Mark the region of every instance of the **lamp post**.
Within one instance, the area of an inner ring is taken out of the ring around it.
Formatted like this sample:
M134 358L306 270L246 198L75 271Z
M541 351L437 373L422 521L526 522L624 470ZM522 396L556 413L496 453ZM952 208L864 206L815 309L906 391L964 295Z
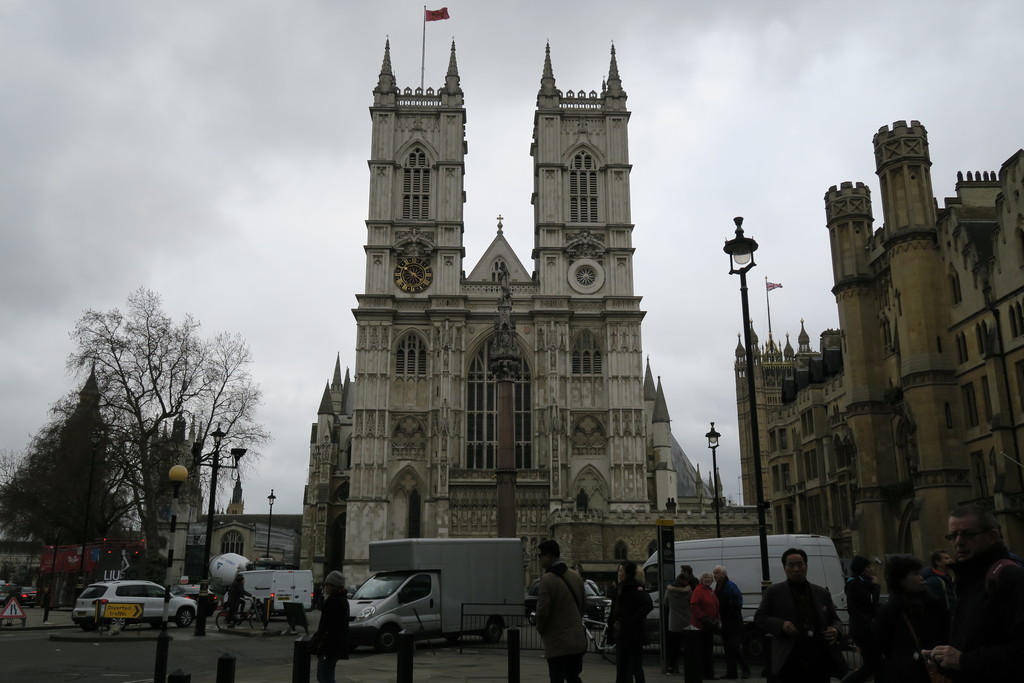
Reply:
M154 669L154 683L165 683L170 639L167 629L170 594L170 584L164 587L164 603L160 634L158 636ZM167 567L171 568L173 564L179 493L182 483L187 480L188 471L183 465L173 465L168 472L168 478L171 482L173 487L173 509L169 534Z
M204 547L203 578L200 584L199 611L196 621L195 636L206 636L206 618L209 607L209 597L208 592L210 577L210 561L217 480L219 468L237 469L239 460L245 455L247 448L232 448L230 452L233 459L234 465L220 465L221 442L226 434L220 428L219 423L217 429L210 434L214 440L214 449L210 456L210 462L206 463L202 462L202 442L197 442L193 447L194 464L198 467L205 466L212 468L206 525L206 535Z
M717 448L720 435L715 429L713 420L712 422L710 431L705 435L708 440L708 447L712 450L713 466L714 498L713 507L715 512L716 530L716 537L721 539L720 514L720 503L719 482L716 453Z
M96 455L99 445L103 437L103 433L99 430L95 430L90 434L90 439L92 446L88 485L86 495L85 514L83 520L82 545L80 554L79 583L78 587L80 590L85 588L85 570L84 566L87 540L88 536L88 523L91 510L91 503L92 491L94 487L94 474Z
M751 443L762 570L762 594L770 585L766 522L765 516L767 505L764 501L758 418L756 400L756 393L746 273L755 265L753 255L759 246L754 239L746 237L742 228L743 218L738 216L734 220L736 227L734 239L725 241L723 250L730 256L730 274L739 274L742 307L744 340L746 352L746 373L750 418Z
M266 555L269 560L271 550L270 550L272 522L272 512L273 506L276 500L276 496L274 494L274 490L272 489L270 494L267 498L269 505L267 541Z

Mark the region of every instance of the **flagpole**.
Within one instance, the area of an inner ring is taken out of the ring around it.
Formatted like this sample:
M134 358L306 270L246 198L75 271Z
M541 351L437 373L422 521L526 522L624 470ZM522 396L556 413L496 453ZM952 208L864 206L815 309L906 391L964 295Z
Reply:
M767 277L765 276L766 301L768 318L768 326L769 338L771 338L772 334L771 320L770 311L770 301L768 285Z
M426 11L426 7L424 4L422 17L423 21L423 31L421 57L421 82L420 89L422 90L424 86L425 74L425 37Z

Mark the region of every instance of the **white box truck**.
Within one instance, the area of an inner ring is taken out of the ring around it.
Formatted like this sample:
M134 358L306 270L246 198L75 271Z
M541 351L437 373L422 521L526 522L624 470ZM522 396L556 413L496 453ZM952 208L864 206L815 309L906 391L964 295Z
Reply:
M677 575L680 565L690 565L696 578L720 564L726 568L730 580L736 583L743 595L743 612L745 624L744 651L749 657L760 658L765 646L763 640L753 627L753 616L760 604L761 596L762 568L759 536L702 539L674 542L675 562L668 578L669 583ZM790 548L800 548L808 554L808 581L826 588L831 595L841 619L845 625L847 618L844 574L834 544L829 537L817 535L788 534L767 536L769 574L771 583L785 581L785 574L781 558L784 551ZM656 552L643 565L647 590L651 592L655 607L648 615L648 632L656 642L658 638L659 599L658 590L658 553Z
M508 616L522 616L524 576L522 542L516 538L484 539L444 539L407 539L370 542L369 547L369 568L374 574L362 584L350 600L350 642L352 646L371 645L379 651L393 651L397 646L397 635L404 631L419 639L444 637L451 641L468 634L479 635L488 643L501 640Z
M311 570L278 570L267 569L240 572L245 578L245 586L247 591L265 602L270 602L272 614L284 614L284 604L289 602L302 604L305 610L310 610L312 606L313 578Z

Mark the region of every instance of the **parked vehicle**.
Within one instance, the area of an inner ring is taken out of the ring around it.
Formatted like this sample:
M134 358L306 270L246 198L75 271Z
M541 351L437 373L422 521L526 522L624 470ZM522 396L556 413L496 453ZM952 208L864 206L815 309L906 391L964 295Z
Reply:
M585 597L585 617L590 620L604 622L606 618L606 613L610 607L611 600L600 594L593 581L584 581ZM528 616L535 614L539 592L540 580L538 579L532 582L524 598L525 611Z
M120 580L94 583L88 586L79 596L72 611L72 621L84 630L94 630L100 625L118 622L124 623L123 619L101 618L99 624L95 620L97 603L140 603L143 609L140 621L155 626L161 625L164 612L165 588L153 582L138 580ZM168 620L174 622L180 627L188 627L193 621L196 614L196 603L188 598L172 595L167 605Z
M481 635L486 642L498 642L504 633L505 617L522 615L523 583L522 545L519 539L406 539L371 542L369 546L369 569L375 572L357 591L350 601L350 641L353 646L372 645L379 651L392 651L396 649L398 632L405 630L418 638L444 637L453 641L465 634Z
M13 594L18 600L20 605L24 607L29 606L36 606L37 590L35 586L22 586Z
M289 602L302 604L306 611L312 609L313 587L312 570L267 570L243 571L246 590L263 601L269 601L272 614L284 614L284 604Z
M187 598L197 602L201 587L200 584L183 584L172 586L170 589L172 596L178 596ZM220 597L211 592L210 597L214 600L214 609L219 605Z
M675 542L675 562L669 573L673 579L681 564L691 565L695 576L712 571L717 564L726 567L730 578L743 593L743 612L745 624L744 648L749 657L761 657L765 644L753 627L752 619L761 599L762 568L759 536L702 539ZM790 547L803 549L808 555L808 580L829 590L842 622L846 623L846 600L842 567L832 540L825 535L768 535L768 561L770 581L774 583L784 581L785 575L781 559L782 553ZM658 568L658 552L654 553L643 566L647 590L651 591L655 607L648 615L648 630L654 641L658 640L659 621Z

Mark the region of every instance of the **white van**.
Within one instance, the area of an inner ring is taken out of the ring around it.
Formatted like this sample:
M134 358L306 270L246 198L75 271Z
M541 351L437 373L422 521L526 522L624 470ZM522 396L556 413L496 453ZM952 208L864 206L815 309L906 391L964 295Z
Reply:
M744 639L744 651L753 658L761 657L763 643L753 627L753 618L761 599L762 568L759 536L712 538L675 542L675 565L672 571L672 577L678 574L679 565L690 565L697 579L705 572L710 573L716 565L725 566L731 581L736 583L743 595L743 613L746 624ZM786 580L781 555L788 548L804 549L808 556L808 581L826 588L831 595L841 620L846 623L847 617L844 574L834 544L828 536L791 534L767 536L769 573L771 584ZM655 607L649 614L648 628L655 642L658 638L659 599L658 590L658 552L643 565L647 589L651 594Z
M241 573L245 578L245 586L247 591L265 602L269 601L272 614L284 614L284 603L301 603L306 611L310 610L312 606L313 581L311 570L275 570L267 569L246 571Z

